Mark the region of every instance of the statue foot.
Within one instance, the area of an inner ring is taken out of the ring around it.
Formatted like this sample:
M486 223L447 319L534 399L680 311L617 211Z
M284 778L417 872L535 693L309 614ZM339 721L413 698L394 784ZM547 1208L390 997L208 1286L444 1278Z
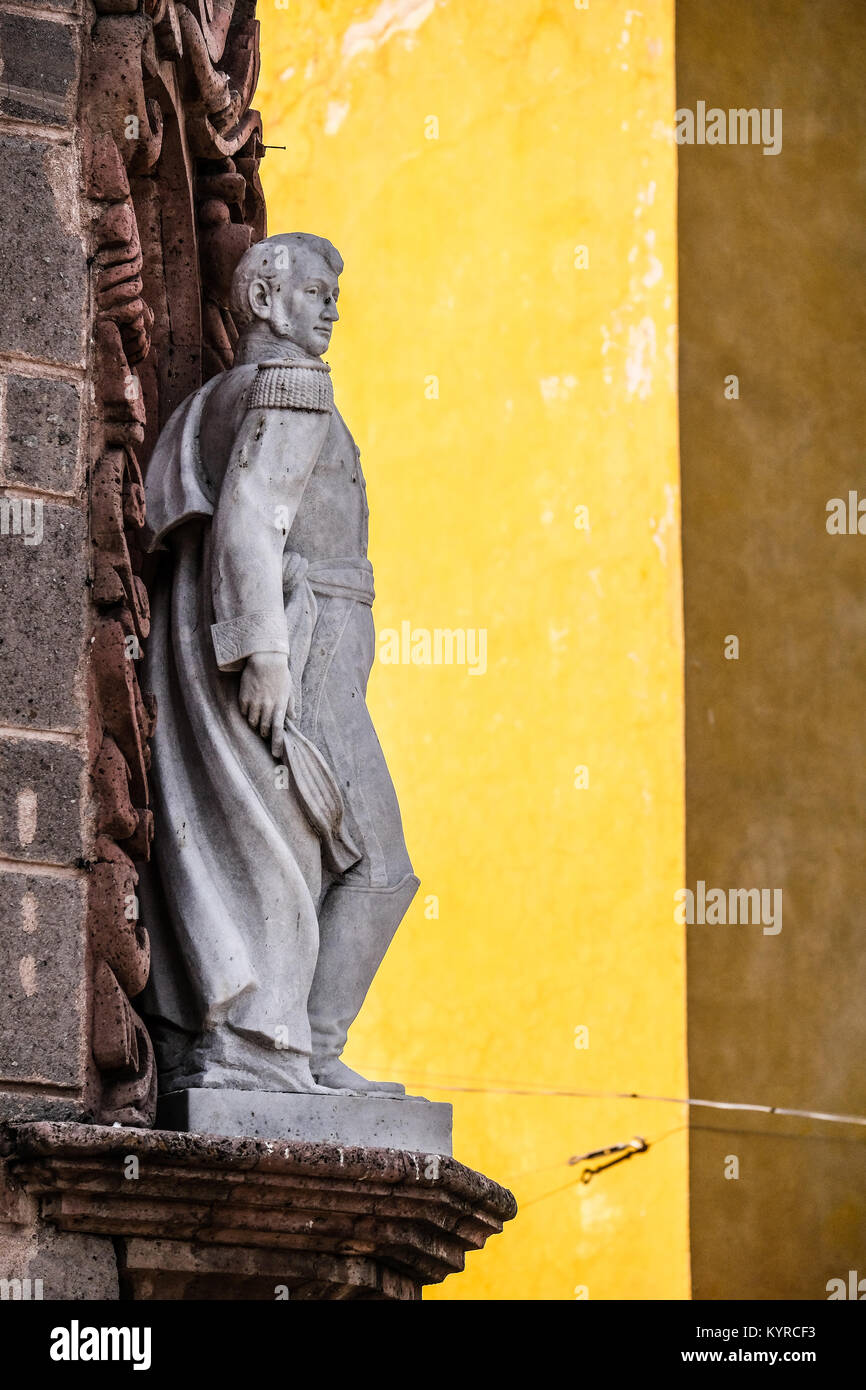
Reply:
M314 1077L308 1061L300 1057L292 1060L290 1065L281 1067L282 1079L281 1089L289 1093L334 1095L347 1093L345 1085Z
M278 1092L290 1094L355 1094L355 1090L349 1090L343 1085L336 1085L314 1079L306 1058L298 1057L288 1062L284 1053L279 1068L264 1066L254 1069L211 1062L204 1066L185 1070L181 1068L164 1079L160 1092L190 1089L224 1089Z
M347 1095L355 1093L346 1089L318 1084L314 1081L312 1085L296 1086L292 1087L290 1093L337 1095Z
M339 1058L332 1058L317 1064L314 1058L311 1064L311 1069L316 1081L322 1088L358 1094L382 1094L394 1096L405 1096L405 1087L399 1083L368 1080L347 1066Z

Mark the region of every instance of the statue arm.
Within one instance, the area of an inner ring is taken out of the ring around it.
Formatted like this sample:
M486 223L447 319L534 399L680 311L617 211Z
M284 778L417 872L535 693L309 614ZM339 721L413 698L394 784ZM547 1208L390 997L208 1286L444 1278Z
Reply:
M215 621L211 627L217 664L224 671L242 670L239 697L241 711L252 727L271 740L274 757L280 755L284 715L292 712L293 694L288 662L288 643L284 607L282 562L286 539L327 432L329 414L305 410L262 407L249 410L235 442L214 515L212 538L212 593Z
M260 408L249 411L236 439L222 485L213 523L212 593L214 612L213 636L218 666L223 670L238 670L251 653L268 651L288 654L283 593L282 564L286 538L327 432L329 416L311 411Z

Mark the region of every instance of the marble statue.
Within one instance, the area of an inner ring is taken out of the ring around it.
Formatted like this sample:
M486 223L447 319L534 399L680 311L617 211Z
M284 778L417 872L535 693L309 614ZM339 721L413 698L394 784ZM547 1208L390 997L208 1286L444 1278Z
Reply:
M161 1090L199 1088L401 1095L401 1084L368 1081L341 1061L347 1033L419 884L409 860L395 791L367 707L365 693L374 656L373 571L367 556L368 508L358 449L335 404L330 369L323 361L336 321L342 259L329 240L300 233L268 237L246 252L234 273L232 310L240 335L234 366L190 396L165 425L150 462L146 484L149 550L164 551L154 587L146 676L159 710L153 745L155 860L141 888L154 957L144 1006L160 1060Z

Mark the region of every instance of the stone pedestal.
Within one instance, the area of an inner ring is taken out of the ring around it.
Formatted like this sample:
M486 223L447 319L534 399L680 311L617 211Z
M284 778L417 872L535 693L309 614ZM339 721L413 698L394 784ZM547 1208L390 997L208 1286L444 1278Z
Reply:
M121 1299L322 1299L419 1300L422 1287L463 1268L466 1252L479 1249L517 1212L513 1194L447 1156L391 1149L344 1147L329 1144L212 1137L155 1130L44 1122L9 1127L4 1138L10 1213L28 1206L41 1229L103 1239L102 1250L113 1249ZM23 1272L32 1279L42 1278L44 1300L71 1296L36 1260Z
M169 1093L159 1100L156 1123L159 1128L208 1135L325 1143L344 1146L396 1149L451 1156L452 1150L452 1106L445 1103L433 1103L423 1098L380 1095L352 1096L283 1093L202 1088Z

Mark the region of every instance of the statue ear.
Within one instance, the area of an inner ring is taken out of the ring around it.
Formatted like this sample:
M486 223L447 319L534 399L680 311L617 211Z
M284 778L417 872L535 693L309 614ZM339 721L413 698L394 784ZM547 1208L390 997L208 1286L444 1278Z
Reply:
M254 279L249 285L247 291L247 298L252 313L257 317L264 320L269 320L271 316L272 296L270 287L264 279Z

